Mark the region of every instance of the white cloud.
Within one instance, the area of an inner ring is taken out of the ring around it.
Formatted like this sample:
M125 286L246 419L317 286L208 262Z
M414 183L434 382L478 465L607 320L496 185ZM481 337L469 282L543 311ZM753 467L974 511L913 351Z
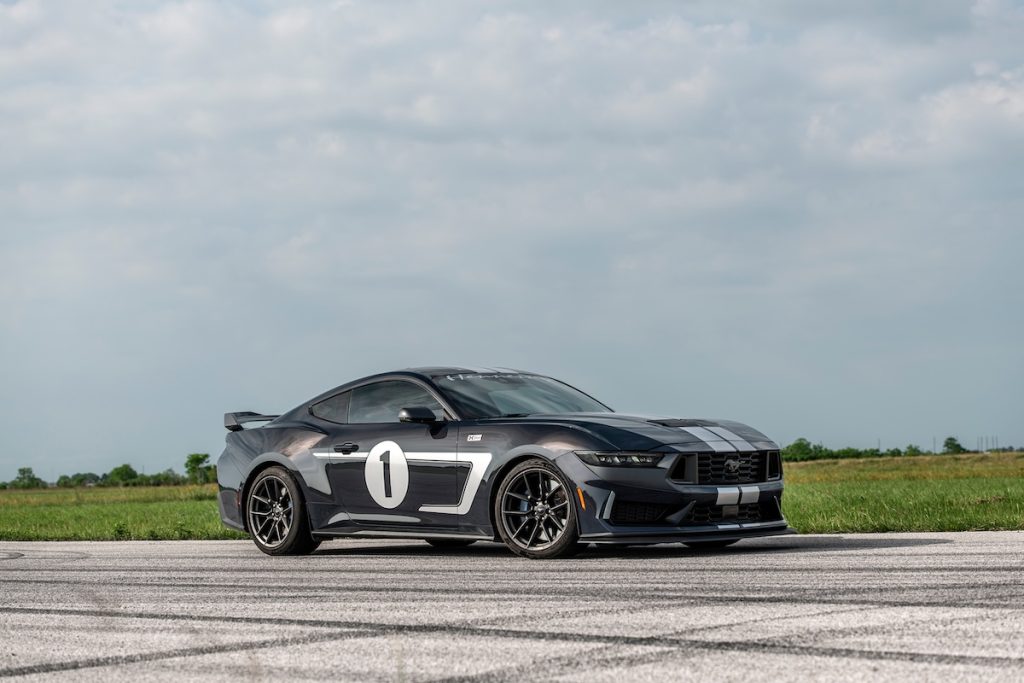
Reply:
M162 468L184 453L218 446L217 412L258 403L277 409L361 372L413 363L462 362L519 365L565 375L624 408L732 415L788 440L802 434L837 444L925 439L937 430L985 433L1016 428L1008 393L1023 377L1014 339L1023 328L1021 290L1008 274L1019 268L1024 65L1018 45L1024 18L1020 3L934 3L908 11L884 1L828 9L819 3L592 5L438 3L233 4L229 3L55 4L24 0L0 6L0 296L3 307L0 405L15 426L0 441L0 479L12 474L23 453L65 439L59 430L44 429L36 405L57 392L87 396L66 429L89 434L77 469L136 458L132 445L158 417L181 410L178 431L152 462ZM900 397L925 396L910 409Z

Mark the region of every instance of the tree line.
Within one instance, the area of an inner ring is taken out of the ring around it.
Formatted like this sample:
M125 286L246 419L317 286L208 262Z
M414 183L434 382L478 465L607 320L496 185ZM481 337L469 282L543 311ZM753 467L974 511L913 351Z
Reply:
M216 482L216 467L209 462L209 454L203 453L188 454L185 463L185 475L180 474L170 468L154 474L139 473L130 464L123 464L102 475L89 472L60 476L55 483L56 487L67 488L94 486L172 486L190 484L203 484ZM787 461L913 456L930 454L912 443L903 449L897 448L882 450L875 448L863 449L851 448L831 449L801 437L781 450L783 459ZM24 489L47 488L51 485L36 475L31 467L18 469L18 477L8 482L0 482L0 489ZM950 436L944 440L942 454L959 454L968 452L955 437ZM1004 452L1014 452L1015 448L1011 446L994 450Z
M133 486L173 486L189 484L203 484L216 482L216 466L209 462L209 454L203 453L188 454L185 463L185 474L180 474L170 468L154 474L139 473L129 464L122 464L101 475L91 472L78 473L60 476L55 483L56 487L65 488L104 486L110 487ZM17 477L8 482L0 482L0 489L27 489L48 488L51 484L36 475L31 467L19 468Z
M798 438L795 442L781 449L784 461L802 461L815 460L884 457L896 457L926 455L935 455L914 444L910 444L903 449L893 448L882 450L875 448L862 449L852 448L830 449L820 444L813 444L805 438ZM956 437L950 436L944 440L941 454L948 455L955 455L969 452L959 441ZM1000 452L1014 452L1014 448L1011 446L992 450Z

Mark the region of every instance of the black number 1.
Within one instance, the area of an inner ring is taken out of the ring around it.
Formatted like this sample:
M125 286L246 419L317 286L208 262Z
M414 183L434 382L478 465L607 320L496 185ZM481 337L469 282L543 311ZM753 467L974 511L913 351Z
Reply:
M385 498L391 498L392 496L391 476L390 467L390 451L386 451L381 456L381 461L383 465L384 492Z

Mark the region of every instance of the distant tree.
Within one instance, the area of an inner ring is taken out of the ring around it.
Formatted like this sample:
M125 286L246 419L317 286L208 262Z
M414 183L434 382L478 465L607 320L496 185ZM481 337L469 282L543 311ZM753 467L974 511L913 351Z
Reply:
M9 483L10 488L19 489L46 488L48 483L35 475L32 468L26 467L24 468L19 468L17 477Z
M71 478L75 485L76 486L86 486L98 484L101 480L100 476L91 472L84 473L75 473Z
M955 437L951 436L945 439L943 443L943 454L956 454L965 453L966 450Z
M171 486L185 484L186 478L169 468L161 472L148 476L147 484L154 486Z
M800 437L790 445L786 446L782 449L782 453L785 459L797 461L802 460L807 460L812 458L813 450L813 446L806 438Z
M94 473L76 473L72 475L61 475L57 481L57 486L62 487L78 487L97 484L101 481L101 477Z
M922 449L918 446L913 444L909 444L905 449L905 454L909 456L915 456L920 455L923 453Z
M103 477L103 483L112 486L129 486L138 484L139 475L135 469L129 464L124 464L114 468Z
M209 454L205 453L192 453L187 456L185 464L186 473L189 481L193 483L204 484L216 481L216 470L215 466L209 463Z

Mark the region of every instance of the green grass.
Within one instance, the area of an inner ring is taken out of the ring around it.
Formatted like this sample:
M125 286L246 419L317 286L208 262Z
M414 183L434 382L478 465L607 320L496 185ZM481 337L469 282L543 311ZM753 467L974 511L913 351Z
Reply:
M157 540L180 539L229 539L246 537L224 527L219 518L216 501L216 486L182 486L177 487L94 488L17 491L0 491L0 540Z
M916 531L1024 530L1024 453L931 456L802 462L785 464L786 484L784 507L789 523L803 533Z
M803 533L833 533L907 531L1024 530L1024 453L833 460L786 463L784 507L789 523ZM215 485L172 487L100 488L0 491L0 540L141 540L246 538L222 525L218 516Z

